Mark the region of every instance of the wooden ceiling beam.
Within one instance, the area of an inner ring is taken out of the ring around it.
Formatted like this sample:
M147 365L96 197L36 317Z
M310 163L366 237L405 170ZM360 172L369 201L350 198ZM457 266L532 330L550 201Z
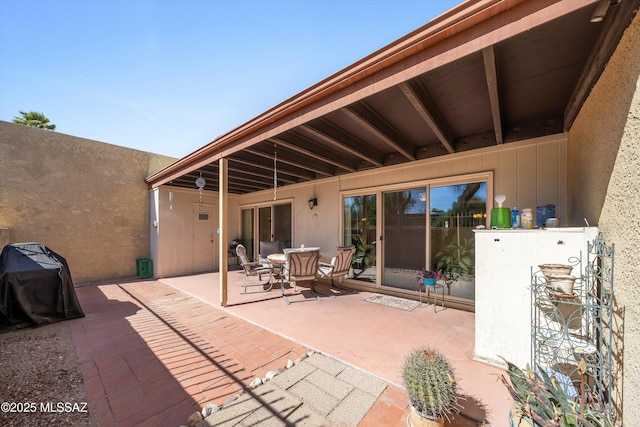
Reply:
M312 172L313 172L322 177L334 176L334 170L330 171L322 168L317 165L313 165L308 162L305 162L303 157L299 156L295 159L282 150L279 150L277 158L278 163L285 164L296 167L301 167ZM242 152L269 159L273 159L273 154L264 152L254 149L246 149Z
M498 79L494 45L483 49L482 52L486 79L489 96L490 105L493 122L496 144L503 144L502 122L501 118L499 96Z
M331 151L316 149L315 148L316 143L300 135L295 134L294 138L297 140L298 144L287 141L281 138L270 138L271 141L289 150L314 159L318 161L330 164L338 168L351 172L357 171L356 168L348 164L348 161L343 159L342 156L335 152Z
M246 175L252 177L264 178L270 180L271 184L273 181L273 173L270 174L266 172L251 170L245 169L247 168L229 166L229 172L233 172L235 177L238 174ZM292 183L298 182L297 181L279 176L278 175L278 180L283 182Z
M452 133L441 117L441 115L434 103L429 96L426 90L419 82L412 84L404 82L399 85L401 91L417 112L437 137L441 143L450 154L455 152L453 142Z
M384 166L384 156L380 153L376 153L372 148L345 132L332 125L329 124L332 128L331 133L308 125L301 125L299 128L323 142L339 150L347 152L348 154L359 158L376 166ZM329 123L322 119L323 123L327 124Z
M392 126L379 114L363 101L359 106L351 106L340 110L352 120L365 129L375 135L395 151L399 153L408 160L416 160L415 151L415 147L411 142Z
M291 169L292 168L283 167L283 165L277 165L277 171L278 179L286 182L293 183L299 182L297 180L289 178L282 177L282 175L286 175L304 180L309 180L314 178L311 174L302 172L298 172ZM228 159L231 161L255 168L270 171L272 175L274 171L274 167L273 163L269 164L264 164L254 161L241 158L235 156Z

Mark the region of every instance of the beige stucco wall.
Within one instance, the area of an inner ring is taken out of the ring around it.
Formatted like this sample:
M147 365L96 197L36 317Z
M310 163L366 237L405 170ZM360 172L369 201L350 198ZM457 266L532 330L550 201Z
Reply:
M136 276L136 258L149 256L149 189L143 180L152 173L168 165L176 159L8 122L0 122L0 228L9 228L9 241L14 242L39 241L67 259L75 283Z
M152 207L151 218L151 256L154 261L154 275L160 278L181 275L185 275L217 269L219 264L218 258L220 239L217 230L219 226L219 192L203 191L202 204L202 209L211 215L210 220L204 229L194 229L199 222L196 216L200 211L200 196L197 189L188 189L163 185L153 190L151 200ZM237 208L237 196L230 195L228 202L228 212L233 212L228 218L229 230L236 230L239 219L239 212ZM199 256L206 257L205 251L210 255L211 263L199 264L193 261ZM229 236L229 242L224 243L225 249L233 238L240 237L232 232Z
M570 209L576 218L584 216L597 225L607 243L615 245L614 284L615 289L614 344L615 404L618 414L622 413L622 419L625 426L640 426L640 354L636 349L640 348L640 286L640 256L638 252L640 237L640 18L636 17L628 29L576 120L569 137L569 161L570 191L571 196Z

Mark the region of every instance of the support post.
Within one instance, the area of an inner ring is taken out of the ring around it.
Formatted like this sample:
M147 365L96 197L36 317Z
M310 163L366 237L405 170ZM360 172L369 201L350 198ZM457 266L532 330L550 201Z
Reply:
M220 259L219 268L220 306L227 306L228 262L228 183L228 159L220 157L219 162L219 249Z

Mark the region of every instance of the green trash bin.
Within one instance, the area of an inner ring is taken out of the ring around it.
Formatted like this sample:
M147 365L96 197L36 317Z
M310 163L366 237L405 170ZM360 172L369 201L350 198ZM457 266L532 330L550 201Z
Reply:
M137 272L137 278L147 278L152 277L153 271L152 260L148 258L139 258L136 260Z

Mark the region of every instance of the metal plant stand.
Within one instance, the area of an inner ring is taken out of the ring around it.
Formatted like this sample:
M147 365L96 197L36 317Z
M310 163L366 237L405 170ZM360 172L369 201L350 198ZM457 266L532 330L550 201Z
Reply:
M568 396L581 401L604 405L610 417L612 410L612 337L614 248L606 245L600 233L587 247L586 265L583 271L582 253L569 259L568 263L574 266L575 285L573 294L565 294L549 288L542 272L532 270L532 366L554 375Z

